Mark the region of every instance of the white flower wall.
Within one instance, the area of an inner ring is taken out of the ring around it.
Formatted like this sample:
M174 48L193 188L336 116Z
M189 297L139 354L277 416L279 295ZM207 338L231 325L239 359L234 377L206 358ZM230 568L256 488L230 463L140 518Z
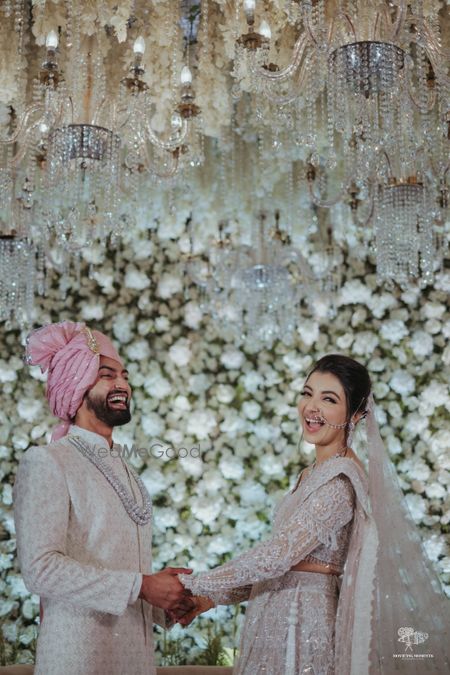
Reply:
M306 310L295 345L287 347L279 343L271 350L253 351L228 343L222 332L201 314L194 290L183 289L178 245L169 240L159 247L144 239L127 246L89 275L85 266L80 287L70 289L65 301L54 288L36 315L36 325L64 319L81 320L113 336L128 364L134 395L133 422L115 432L116 441L141 450L130 456L153 496L155 506L154 567L191 564L195 571L216 565L268 535L271 507L313 457L313 448L300 442L296 405L306 372L317 358L334 350L351 355L367 365L373 379L381 429L427 551L450 595L450 557L447 543L450 526L450 403L449 382L450 350L449 277L441 274L433 290L384 291L376 288L373 268L366 262L349 257L345 282L338 298L336 318L316 317ZM23 348L18 332L1 332L0 374L2 401L0 408L0 450L2 493L0 568L3 600L0 608L6 640L20 642L19 660L32 659L30 645L37 624L38 600L25 589L17 566L12 508L12 486L18 461L28 446L47 442L53 422L44 397L44 379L37 368L29 368L22 363ZM237 641L234 632L243 615L232 608L218 608L185 630L175 628L172 632L192 655L201 647L209 620L216 620L228 633L230 647ZM356 447L363 452L364 432L359 430Z

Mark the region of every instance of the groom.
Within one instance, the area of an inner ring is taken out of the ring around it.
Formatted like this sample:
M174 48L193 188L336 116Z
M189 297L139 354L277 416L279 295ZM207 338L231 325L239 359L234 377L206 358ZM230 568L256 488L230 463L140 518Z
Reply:
M29 448L20 462L14 488L14 508L19 562L26 586L41 597L43 614L37 646L35 675L156 675L153 659L153 621L165 625L166 618L178 618L193 607L192 601L176 576L183 569L167 568L155 574L151 574L151 502L142 482L120 456L120 446L113 446L112 429L130 421L131 389L126 368L110 340L99 331L90 331L83 323L63 322L44 327L30 334L27 341L27 362L48 372L47 397L53 414L61 419L49 445Z

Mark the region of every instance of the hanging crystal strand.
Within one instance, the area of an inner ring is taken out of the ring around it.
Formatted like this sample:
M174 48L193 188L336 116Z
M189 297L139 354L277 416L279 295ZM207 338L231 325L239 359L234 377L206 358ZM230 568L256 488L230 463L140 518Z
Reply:
M313 84L312 79L308 78L306 85L306 90L305 94L306 102L307 135L305 141L308 148L315 152L316 152L317 138L315 133L316 127L316 121L315 98L316 93L313 88Z
M24 0L15 0L14 5L14 29L17 34L18 38L18 55L22 56L23 52L24 40L24 27L26 12Z
M288 174L286 184L286 191L287 221L283 229L284 229L289 237L291 237L295 211L294 206L294 164L291 162L289 166Z
M66 48L71 50L72 46L72 42L73 38L72 32L73 16L73 0L64 0L64 3L66 11L65 34Z

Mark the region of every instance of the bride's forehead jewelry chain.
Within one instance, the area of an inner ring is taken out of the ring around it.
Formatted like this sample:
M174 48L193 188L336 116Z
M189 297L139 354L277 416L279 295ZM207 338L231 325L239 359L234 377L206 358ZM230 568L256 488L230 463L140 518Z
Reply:
M78 436L66 436L70 443L100 471L115 491L120 499L127 513L134 522L139 525L146 525L150 520L152 516L152 506L150 497L142 481L135 471L130 466L126 466L137 483L144 505L140 507L123 483L115 474L107 463L100 457Z

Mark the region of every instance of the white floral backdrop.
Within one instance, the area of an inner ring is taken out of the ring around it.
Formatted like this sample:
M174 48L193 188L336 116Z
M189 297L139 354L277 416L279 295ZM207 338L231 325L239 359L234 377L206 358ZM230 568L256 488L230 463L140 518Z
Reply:
M133 422L114 433L117 442L150 450L146 457L131 456L155 501L154 557L156 569L168 565L191 565L196 570L216 565L268 534L272 506L312 457L312 447L299 442L296 402L306 372L317 357L335 350L349 354L367 364L374 381L382 431L414 519L418 524L427 553L450 594L450 557L447 540L450 529L450 396L448 382L450 352L449 275L438 276L434 289L385 292L376 287L374 270L368 261L349 257L334 319L313 315L306 310L295 344L252 353L229 343L201 311L193 289L183 289L178 244L168 239L157 246L142 235L89 274L84 266L80 285L69 289L67 300L62 299L58 289L53 289L36 314L36 325L62 319L83 320L113 336L127 361L134 390ZM32 660L31 646L38 621L38 598L26 591L17 566L12 506L12 487L18 461L29 445L47 442L53 422L44 399L44 382L38 368L29 369L23 363L22 335L2 330L0 372L3 399L0 408L0 455L2 480L0 554L2 600L0 611L6 645L16 643L18 661ZM235 645L244 610L224 607L213 610L186 630L175 628L171 634L192 657L201 648L211 619L219 623L231 648ZM356 448L362 448L365 436L360 431Z

